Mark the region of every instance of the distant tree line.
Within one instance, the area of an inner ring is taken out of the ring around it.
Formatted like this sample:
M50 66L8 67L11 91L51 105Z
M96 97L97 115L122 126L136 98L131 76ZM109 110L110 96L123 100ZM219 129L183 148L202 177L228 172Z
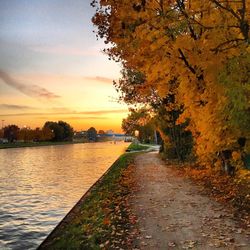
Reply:
M85 131L81 131L74 134L74 139L79 141L86 142L97 142L110 140L110 134L107 133L103 130L101 130L97 131L96 128L92 127L89 128L89 129Z
M2 138L7 139L9 143L12 143L16 141L22 141L27 142L32 141L36 142L49 141L72 141L73 137L74 134L73 129L69 124L63 121L54 122L52 121L47 121L42 128L37 128L33 129L27 128L29 127L20 128L16 125L15 124L9 125L0 130L0 138Z
M86 131L80 132L75 135L74 137L78 139L82 139L85 142L97 142L98 140L98 134L101 135L105 135L105 132L103 130L99 130L98 133L96 129L97 128L91 127Z
M44 128L48 128L52 131L54 135L52 139L52 141L72 141L73 135L74 135L73 128L67 123L63 121L54 122L50 121L47 121L44 125L43 129Z
M46 121L42 128L38 128L32 129L28 127L19 128L17 125L13 124L7 126L0 130L0 138L6 139L10 144L16 141L31 142L31 141L36 142L51 141L56 142L65 141L80 140L84 142L94 142L101 141L105 140L105 131L101 130L97 131L95 127L90 127L87 131L75 133L71 125L63 121L53 122L55 121Z

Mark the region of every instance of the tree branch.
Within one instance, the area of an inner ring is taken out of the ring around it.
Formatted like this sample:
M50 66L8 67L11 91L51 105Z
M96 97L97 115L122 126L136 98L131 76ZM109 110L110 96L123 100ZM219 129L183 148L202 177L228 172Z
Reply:
M177 0L177 4L179 8L179 9L186 19L187 20L189 31L190 29L191 37L195 40L197 40L197 36L189 20L190 18L185 10L185 6L184 1Z
M194 67L191 66L187 60L186 56L184 54L180 48L178 50L181 56L181 58L184 62L188 69L194 74L196 74L196 69L195 71Z
M245 41L245 39L231 39L233 40L226 41L220 44L216 47L210 50L213 52L218 53L220 51L224 51L224 50L232 48L236 46L236 45L231 46L227 48L222 49L224 48L223 47L227 45L235 42L236 43Z
M228 8L226 7L219 2L220 1L214 0L210 0L218 6L216 7L219 7L231 13L234 17L240 21L241 20L239 16L232 10L234 9Z

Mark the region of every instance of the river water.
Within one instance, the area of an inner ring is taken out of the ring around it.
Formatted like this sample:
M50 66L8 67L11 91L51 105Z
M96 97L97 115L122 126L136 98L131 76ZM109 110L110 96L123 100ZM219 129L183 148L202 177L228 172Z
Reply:
M0 249L35 249L60 221L95 181L103 174L125 149L127 144L121 142L116 144L108 143L93 143L51 146L27 148L5 149L0 150Z

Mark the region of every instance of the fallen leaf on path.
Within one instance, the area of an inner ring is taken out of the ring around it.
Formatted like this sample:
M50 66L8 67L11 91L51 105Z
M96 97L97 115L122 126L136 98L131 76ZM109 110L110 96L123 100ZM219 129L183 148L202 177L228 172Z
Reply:
M241 244L236 244L236 247L244 247L248 245L244 243L239 243Z
M187 240L183 243L185 244L181 247L184 249L192 249L194 246L195 248L195 246L197 243L197 241L189 240Z
M234 238L226 238L226 241L228 241L232 243L236 241L235 240Z
M176 245L176 243L174 242L169 242L168 245L170 247L175 247Z

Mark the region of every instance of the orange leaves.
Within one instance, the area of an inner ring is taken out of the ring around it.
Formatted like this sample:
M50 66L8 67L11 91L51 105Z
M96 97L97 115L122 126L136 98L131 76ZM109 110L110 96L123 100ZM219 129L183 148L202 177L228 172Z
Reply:
M111 223L110 219L106 217L105 217L103 221L103 224L106 225L110 225Z
M240 152L234 151L233 150L232 157L234 161L236 161L241 159L241 155Z
M238 188L236 183L232 182L231 177L219 175L218 172L216 172L210 169L198 169L189 167L185 167L185 175L189 176L190 177L197 182L202 185L209 191L210 191L210 194L216 198L216 200L224 202L227 201L232 200L237 196L238 192Z
M183 106L184 111L179 118L178 122L184 122L187 118L190 122L188 127L192 132L195 139L196 153L200 160L207 163L215 157L217 151L234 147L238 137L248 135L250 130L248 124L250 97L248 84L249 80L249 25L249 3L244 6L243 1L215 1L211 0L173 1L146 1L143 5L142 1L132 0L117 1L109 0L102 3L110 5L110 11L97 10L97 17L101 14L100 20L95 22L99 30L113 47L109 54L121 61L125 69L132 69L144 75L145 81L139 87L132 82L126 81L127 86L122 90L127 94L131 95L135 102L139 100L147 105L156 104L150 100L153 100L152 91L162 99L174 93L177 105ZM178 79L178 86L172 90L171 79Z

